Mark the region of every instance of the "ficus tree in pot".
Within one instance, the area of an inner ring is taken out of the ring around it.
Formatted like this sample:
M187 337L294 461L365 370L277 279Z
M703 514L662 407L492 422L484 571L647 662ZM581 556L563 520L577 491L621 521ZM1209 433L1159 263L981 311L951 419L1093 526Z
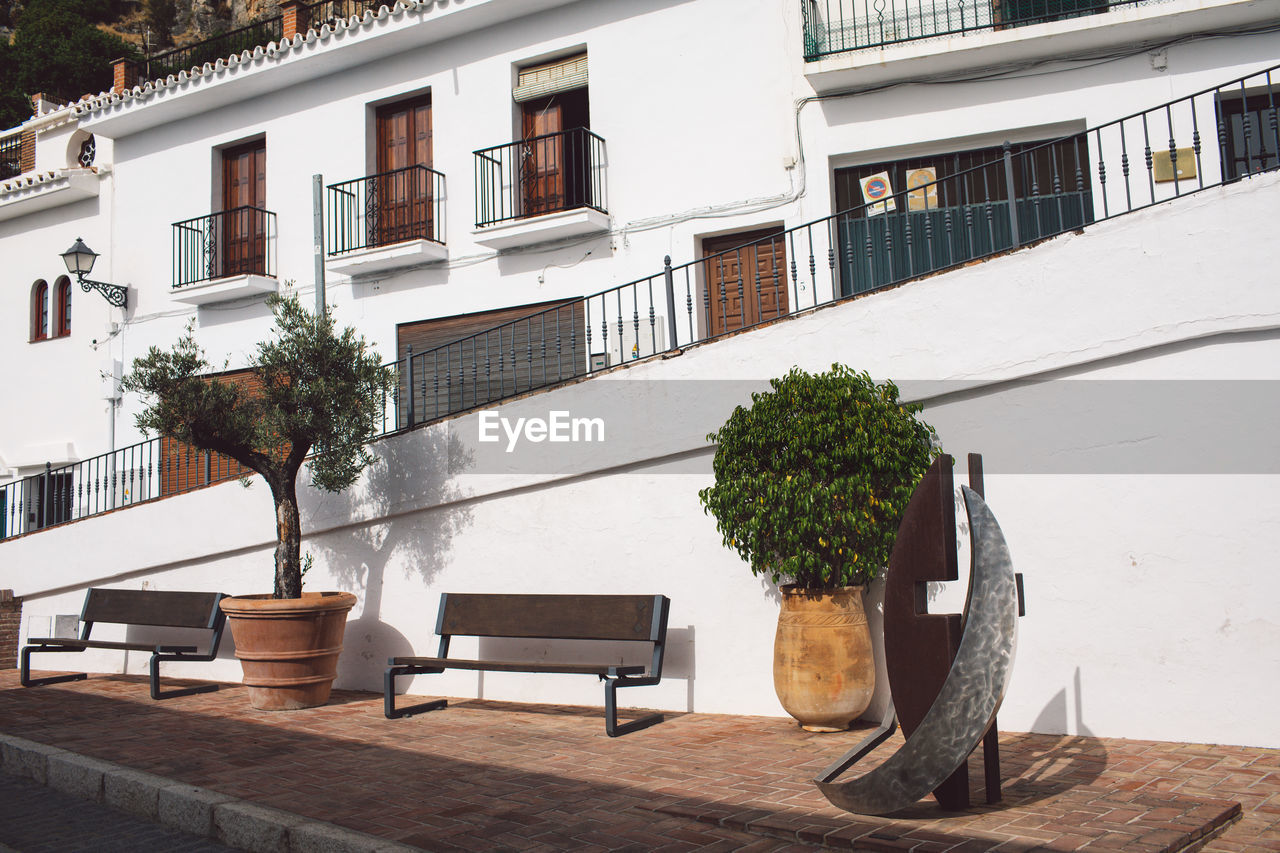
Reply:
M135 420L144 433L167 436L191 447L227 456L262 476L273 497L276 533L273 593L239 597L223 599L254 706L265 709L307 707L327 701L346 615L356 598L347 593L302 594L301 523L297 497L297 477L305 461L314 486L331 493L350 487L373 460L366 446L378 432L383 407L395 380L374 351L351 327L338 332L330 315L305 310L294 295L267 298L275 320L275 335L259 344L249 366L251 381L242 383L220 380L195 339L193 326L169 349L152 347L145 357L136 359L122 387L145 395L150 402ZM287 663L273 663L269 651L253 652L252 674L248 648L259 643L252 633L269 630L268 616L285 613L296 636L261 640L286 646L307 641L330 650L314 663L329 676L323 686L272 690L278 684L312 683L296 671L307 662L297 648L278 648ZM318 619L335 625L305 627L296 610L319 607Z
M782 705L810 731L842 730L868 706L874 686L874 665L862 602L862 590L888 562L902 514L915 487L938 453L936 432L918 416L920 406L902 402L893 382L875 383L868 374L836 363L829 371L813 375L797 368L770 382L772 390L753 394L751 407L737 407L725 424L707 438L718 445L713 461L715 483L698 494L707 512L714 516L725 545L737 551L754 573L785 584L775 647L774 680Z

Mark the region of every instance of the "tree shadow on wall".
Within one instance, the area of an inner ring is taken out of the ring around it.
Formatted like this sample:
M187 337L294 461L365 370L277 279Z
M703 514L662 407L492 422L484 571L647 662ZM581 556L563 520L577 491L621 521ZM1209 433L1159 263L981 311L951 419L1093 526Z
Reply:
M469 496L456 486L455 478L474 464L471 452L449 431L430 429L375 443L371 448L376 460L356 487L331 496L309 491L313 504L305 509L331 516L353 518L352 522L307 540L303 548L324 565L343 589L362 591L359 616L347 623L337 680L346 688L381 691L382 676L389 657L414 654L414 647L399 629L383 619L385 579L388 567L399 565L404 577L419 580L424 588L430 586L448 563L454 537L472 523L471 508L458 502ZM434 625L435 611L415 610L412 617L428 627Z

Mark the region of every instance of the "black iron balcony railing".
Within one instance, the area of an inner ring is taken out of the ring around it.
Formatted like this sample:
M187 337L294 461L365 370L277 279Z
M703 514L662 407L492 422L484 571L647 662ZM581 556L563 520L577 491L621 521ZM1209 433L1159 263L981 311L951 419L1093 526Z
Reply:
M1152 0L887 0L802 0L805 60L814 61L838 53L923 39L982 32L1096 14L1117 7L1144 4Z
M340 19L344 19L363 14L367 11L377 11L381 5L391 5L385 0L321 0L321 2L308 4L305 8L305 20L309 26L318 27L325 23Z
M414 166L329 185L326 209L326 243L329 256L419 239L443 243L444 191L444 176L424 166Z
M4 180L21 174L22 135L19 129L6 136L0 137L0 180Z
M476 226L481 227L538 215L581 208L591 208L607 214L605 191L605 144L603 139L584 127L535 137L474 152L476 159Z
M386 365L398 379L381 417L384 435L603 370L949 269L1042 239L1280 167L1280 65L1042 145L1003 148L1002 156L860 205L679 266L667 265L657 274L562 303ZM235 463L187 450L168 438L153 440L0 487L0 537L15 535L244 475Z
M139 81L161 79L209 63L280 40L283 36L283 17L277 16L258 21L247 26L229 31L199 42L139 60L133 64L135 75Z
M173 288L226 277L251 274L275 277L274 247L276 239L276 213L253 207L240 207L191 219L173 224Z

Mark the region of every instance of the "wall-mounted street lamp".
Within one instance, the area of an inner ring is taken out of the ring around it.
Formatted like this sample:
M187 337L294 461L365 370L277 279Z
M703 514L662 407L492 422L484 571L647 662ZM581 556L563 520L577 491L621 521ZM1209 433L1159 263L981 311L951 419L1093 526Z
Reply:
M122 308L126 307L128 291L126 287L90 280L85 278L92 270L98 254L90 248L78 237L74 244L65 252L61 254L68 271L76 276L83 291L98 290L111 305Z

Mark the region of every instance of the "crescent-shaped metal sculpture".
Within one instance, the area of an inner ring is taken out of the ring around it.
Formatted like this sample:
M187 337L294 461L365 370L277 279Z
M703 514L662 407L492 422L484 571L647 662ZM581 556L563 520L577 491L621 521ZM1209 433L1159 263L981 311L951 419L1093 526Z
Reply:
M1018 599L1016 580L1007 546L998 524L982 498L967 486L962 489L970 524L972 564L963 634L954 662L934 704L902 747L884 762L861 777L843 783L832 780L890 735L895 725L890 715L882 728L815 779L815 783L831 803L854 813L874 815L886 814L911 806L940 785L978 745L997 713L1007 688L1016 642Z

